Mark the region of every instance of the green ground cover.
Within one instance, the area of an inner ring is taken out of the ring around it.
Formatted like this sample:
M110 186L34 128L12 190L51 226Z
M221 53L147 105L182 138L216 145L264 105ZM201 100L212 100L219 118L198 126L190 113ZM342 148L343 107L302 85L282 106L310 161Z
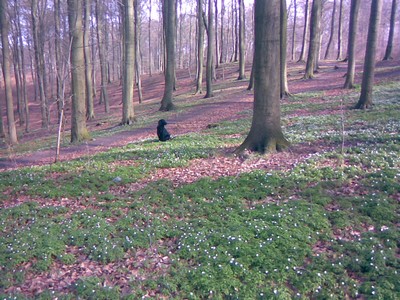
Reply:
M249 130L251 113L245 112L242 119L234 122L222 122L204 132L179 136L167 144L147 140L75 160L42 167L34 167L1 173L0 200L5 205L9 198L28 197L30 201L0 210L0 295L2 299L118 299L138 299L142 297L177 299L339 299L362 297L366 299L400 299L399 255L400 134L400 86L391 83L381 85L376 89L374 109L365 111L348 110L349 105L356 103L356 93L341 98L324 96L318 103L308 103L304 94L283 103L283 121L285 134L295 147L300 144L323 144L322 151L312 152L289 171L258 170L232 177L222 177L215 180L205 177L193 183L176 186L166 179L155 181L137 189L126 188L149 177L156 169L186 167L193 159L206 159L220 154L222 149L240 144ZM81 263L89 263L105 269L114 268L111 274L79 277L60 291L55 286L28 295L9 288L22 286L33 277L47 277L61 266L73 268ZM61 205L67 198L79 206L72 209ZM332 107L342 107L332 114L317 113ZM305 109L313 114L289 114L297 109ZM133 260L140 254L147 258L140 262ZM155 264L155 258L162 258L163 263ZM120 277L128 279L122 287Z

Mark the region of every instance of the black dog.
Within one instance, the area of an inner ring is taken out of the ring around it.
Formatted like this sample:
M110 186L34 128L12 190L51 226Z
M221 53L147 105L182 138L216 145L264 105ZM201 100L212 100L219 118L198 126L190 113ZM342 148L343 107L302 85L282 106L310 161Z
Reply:
M170 135L167 130L164 126L168 124L167 123L164 119L160 119L158 122L157 130L157 134L159 139L159 141L166 141L171 139Z

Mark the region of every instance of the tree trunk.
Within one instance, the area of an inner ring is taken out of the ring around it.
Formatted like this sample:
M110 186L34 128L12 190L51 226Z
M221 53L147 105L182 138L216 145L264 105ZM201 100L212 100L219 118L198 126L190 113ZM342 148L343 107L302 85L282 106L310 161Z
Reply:
M44 49L43 51L44 43L43 38L41 37L44 33L39 30L41 20L38 15L38 0L32 0L31 5L32 26L33 34L34 47L35 57L35 67L39 92L39 96L41 104L42 128L48 128L49 124L49 118L48 105L46 97L45 80Z
M280 39L280 44L281 42L280 49L281 53L280 54L281 61L280 66L281 70L280 71L280 90L281 88L280 94L281 98L290 94L288 86L287 77L287 21L287 7L286 0L281 0L280 19L280 32L281 30Z
M149 9L148 26L148 57L149 55L148 63L149 75L151 78L152 74L152 58L151 41L151 24L152 4L151 0L149 0Z
M89 139L89 133L86 126L86 104L85 69L83 33L82 14L82 0L68 0L68 15L71 43L71 53L70 57L71 63L71 86L72 102L71 125L71 143L80 142Z
M213 11L213 0L208 0L208 24L207 31L208 35L207 54L206 77L206 86L207 92L205 96L205 98L209 98L214 96L213 93L212 78L213 80L213 72L214 44L214 31L213 18L214 20Z
M349 25L348 50L348 55L347 53L348 60L348 64L345 83L343 88L350 89L354 87L355 63L355 49L356 41L357 27L359 10L360 4L360 0L351 0L350 17Z
M197 21L198 25L197 46L197 64L196 85L196 90L195 94L201 94L202 92L203 71L204 59L204 31L203 10L202 5L203 1L201 0L197 0Z
M85 13L84 22L84 46L85 68L85 72L86 94L86 107L87 111L86 116L88 120L94 119L95 118L93 98L92 75L91 68L92 62L90 50L90 42L89 44L91 28L90 27L91 4L91 0L86 0L84 5L85 5L84 9Z
M338 30L337 51L337 60L341 60L342 58L342 25L343 7L343 0L340 0L339 15L338 26Z
M215 21L215 27L214 31L215 39L215 68L217 69L219 66L219 52L218 27L218 1L216 0L214 0L215 8L215 15L214 13Z
M124 53L123 74L123 96L122 100L123 104L122 115L122 125L128 125L132 124L135 120L133 101L134 84L135 70L135 43L134 4L132 0L123 0L124 24Z
M139 10L139 1L137 0L135 1L134 2L134 21L135 19L134 25L135 35L134 33L135 39L134 38L135 48L135 81L138 91L139 104L140 103L142 103L143 97L142 93L141 78L141 59L140 61L141 56L140 53L141 53L140 49L141 31L141 18Z
M105 30L103 6L102 0L96 0L96 9L97 31L97 35L99 55L100 68L101 76L101 83L100 104L104 103L106 113L110 112L109 104L108 89L107 91L108 77L107 70L108 70L106 57L105 54L105 43L106 43L103 32Z
M2 66L5 89L6 108L7 116L8 134L9 142L12 146L18 143L17 133L15 124L14 111L13 97L12 93L11 74L11 69L10 65L11 57L8 38L8 31L9 21L7 15L7 0L0 0L0 28L2 47L3 60L2 61Z
M365 109L371 107L373 103L372 94L373 87L374 83L375 63L376 52L379 29L380 20L381 16L382 4L382 0L372 0L371 7L370 21L369 22L366 50L364 63L363 80L362 78L361 94L358 102L355 107L357 109Z
M224 21L225 13L225 4L224 0L221 0L221 11L220 18L221 22L220 29L220 60L219 58L220 63L225 63L226 59L226 52L224 42L225 42L224 37L224 29L225 19Z
M244 0L238 0L239 10L239 73L238 80L241 80L246 78L245 71L245 15L245 11Z
M306 41L308 34L309 28L308 24L309 16L309 0L306 0L305 4L304 13L304 23L303 34L302 45L300 54L298 62L303 62L305 61L306 53Z
M54 11L55 33L55 48L56 70L56 98L58 114L58 124L61 120L61 114L65 103L64 94L64 79L63 71L64 69L62 60L60 34L60 0L54 0Z
M304 79L309 79L314 77L314 71L316 67L318 58L317 58L320 41L320 31L322 7L322 0L314 0L312 6L311 14L310 29L310 36L309 49Z
M331 46L333 39L335 25L335 21L336 5L336 0L334 0L333 3L333 7L331 19L330 37L329 38L326 50L324 57L325 61L329 56L329 54Z
M252 125L249 133L243 144L236 149L234 153L239 153L247 149L261 153L270 152L281 151L290 144L284 137L281 129L280 118L280 61L280 18L281 0L272 0L268 1L260 0L255 0L255 29L254 77L255 81L254 90L254 101Z
M296 48L296 31L297 13L297 2L298 1L294 0L293 5L294 3L294 13L293 20L292 37L292 42L291 40L292 45L291 50L292 50L291 55L291 60L293 61L295 60Z
M176 20L176 0L164 0L163 3L163 17L164 27L165 45L166 55L165 78L165 85L163 97L161 103L160 111L169 111L174 109L175 107L173 103L173 93L175 81L175 42Z
M394 37L395 22L397 7L397 0L392 0L391 14L390 21L390 26L388 40L386 49L385 54L383 60L389 60L393 59L392 56L393 41Z

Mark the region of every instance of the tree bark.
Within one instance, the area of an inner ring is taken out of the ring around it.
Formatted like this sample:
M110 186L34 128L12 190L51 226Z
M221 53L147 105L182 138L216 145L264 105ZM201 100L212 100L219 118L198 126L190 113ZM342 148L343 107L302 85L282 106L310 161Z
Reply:
M165 85L163 97L161 103L160 111L168 111L172 110L176 107L173 103L173 93L175 82L175 49L176 15L176 0L164 0L163 3L163 15L164 29L165 43L166 55L165 78Z
M207 31L208 35L207 54L206 77L206 86L207 92L205 96L205 98L210 98L214 96L213 93L212 78L213 80L213 69L214 65L213 61L214 55L214 31L213 18L214 20L213 11L213 0L208 0L208 24Z
M394 38L395 22L397 7L397 0L392 0L391 14L390 21L390 26L388 40L386 49L385 54L383 60L389 60L393 59L392 56L393 42Z
M296 31L297 13L297 2L298 1L294 0L293 5L294 3L294 10L293 23L292 34L292 38L291 45L292 43L291 51L292 49L291 56L291 60L293 61L295 60L296 48Z
M133 101L134 84L135 74L135 43L134 4L132 0L123 0L123 8L124 16L123 20L124 24L124 38L123 36L124 43L123 47L124 51L123 76L123 95L122 100L123 104L122 113L122 125L128 125L132 124L135 120Z
M139 8L139 1L137 0L135 1L134 2L134 21L135 19L134 25L135 35L134 33L135 39L134 37L135 49L135 82L137 87L138 93L139 103L142 103L143 97L142 93L141 76L141 58L140 44L141 36L141 18Z
M342 28L343 4L343 0L340 0L339 12L338 29L337 50L337 60L341 60L342 58Z
M314 77L314 71L316 67L317 63L318 57L317 58L319 48L320 40L320 28L321 22L322 4L322 0L314 0L312 6L311 14L310 29L310 36L309 49L305 72L304 79L309 79Z
M86 104L85 69L83 33L82 6L82 0L68 0L68 18L70 31L71 45L71 53L70 57L71 63L71 86L72 102L71 125L71 143L80 142L89 139L89 133L86 126Z
M195 94L201 94L202 92L203 71L204 57L204 26L203 15L202 0L197 0L197 21L198 25L197 44L197 64L196 85L196 90Z
M299 62L303 62L305 61L306 53L306 40L308 35L309 27L308 23L309 19L309 0L306 0L305 4L304 13L304 23L303 34L302 45L300 55L298 61Z
M42 128L48 128L49 124L49 119L48 104L46 96L45 79L44 51L43 49L44 45L43 37L41 36L45 33L40 31L39 27L43 27L40 24L42 21L38 14L38 0L32 0L31 5L32 26L33 34L34 47L35 57L35 63L36 75L39 92L39 96L41 104Z
M360 0L351 0L350 15L349 27L348 48L348 55L347 53L348 60L348 64L345 83L343 88L349 89L354 88L355 62L355 51L358 17L360 4Z
M11 79L11 69L10 65L11 57L8 38L8 31L9 21L7 15L7 0L0 0L0 28L2 47L3 60L2 61L2 67L5 89L6 109L7 115L8 135L9 143L12 145L18 144L17 133L15 124L14 109Z
M221 5L220 24L221 22L220 29L220 55L219 62L221 63L225 63L226 61L226 55L224 33L224 29L225 19L224 21L225 13L225 1L223 0L221 0Z
M371 107L373 103L372 94L374 82L375 64L376 52L379 29L380 20L381 16L382 4L382 0L372 0L371 7L370 19L369 23L366 50L364 63L363 80L362 78L361 94L358 102L355 107L357 109L365 109Z
M246 78L245 71L245 15L245 11L244 0L238 0L239 10L239 73L238 80L241 80Z
M260 0L255 0L255 30L254 77L255 81L254 90L254 100L252 124L250 131L244 142L234 152L239 153L246 149L262 153L269 152L281 151L289 145L283 134L281 129L280 118L280 61L280 18L281 0L272 0L268 1Z
M57 104L58 116L58 124L61 120L61 114L65 103L64 94L64 76L63 72L64 68L64 65L62 61L60 34L60 0L54 0L54 11L55 33L55 48L56 70L56 95L57 99L56 100Z
M109 100L107 87L108 83L108 76L107 72L108 72L107 62L105 54L105 43L106 43L103 32L105 30L105 26L103 16L104 12L103 11L103 5L102 0L96 0L96 9L97 31L97 36L98 44L101 79L101 83L100 104L104 103L106 113L110 112L109 104Z
M281 98L290 94L288 86L287 77L287 5L286 0L281 0L280 19L280 44L281 42L280 49L281 53L280 54L281 61L280 66L281 70L280 71L280 86L281 90L280 93Z
M333 8L331 18L330 36L328 42L326 50L324 57L325 61L329 56L329 54L331 46L333 40L335 24L336 3L336 0L334 0L333 3Z
M218 1L216 0L214 0L215 10L215 15L214 13L215 21L215 26L214 33L215 39L215 48L214 46L215 52L215 60L214 58L215 64L215 65L216 70L219 66L219 45L218 26Z
M91 28L90 27L91 4L91 0L85 0L85 4L84 10L85 14L84 21L84 48L85 68L85 72L86 94L86 107L87 111L86 116L88 120L90 120L95 118L93 98L93 91L92 82L93 84L91 68L92 63L90 47L90 42L89 44Z

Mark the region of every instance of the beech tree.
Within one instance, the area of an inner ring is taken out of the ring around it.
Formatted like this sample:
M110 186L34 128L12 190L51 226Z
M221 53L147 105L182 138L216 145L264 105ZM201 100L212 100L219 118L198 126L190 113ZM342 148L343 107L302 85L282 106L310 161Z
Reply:
M306 40L308 35L309 29L308 23L309 19L309 0L306 0L304 7L304 23L303 32L302 45L300 55L298 61L299 62L303 62L305 61L306 53Z
M68 0L68 19L71 43L71 51L70 55L71 65L71 88L72 102L71 125L71 142L79 142L86 140L90 137L86 125L86 104L85 69L83 33L82 0Z
M280 40L280 32L281 0L255 0L254 18L255 22L254 61L254 99L252 125L249 133L245 140L234 152L239 153L247 149L261 153L270 152L281 151L289 145L282 132L280 114L281 116L280 103L280 49L281 45Z
M196 85L196 90L195 94L201 94L202 92L203 71L204 57L204 29L203 11L202 0L197 0L197 55L197 62Z
M393 59L392 57L393 41L394 37L395 23L397 7L397 0L392 0L391 14L390 21L390 26L388 40L386 49L385 54L383 60L389 60Z
M355 62L355 49L356 41L357 27L359 10L360 4L360 0L351 0L350 15L349 27L348 48L348 55L347 53L348 60L348 64L345 83L343 88L349 89L354 87Z
M326 51L324 57L325 60L328 59L330 50L332 44L334 32L335 26L335 22L336 4L336 0L334 0L333 3L333 7L331 16L330 33L328 43L326 49Z
M91 4L91 0L85 0L84 7L84 47L85 69L85 73L86 95L86 107L87 111L86 116L88 120L95 119L94 107L93 92L92 81L93 83L92 74L92 68L91 70L92 61L90 47L90 35L91 31L90 26Z
M161 103L160 111L169 111L174 109L175 107L173 103L173 93L175 82L175 47L176 15L176 0L164 0L162 9L163 17L163 23L165 42L166 55L165 78L165 85L163 97Z
M342 32L343 14L343 0L340 0L339 9L338 27L337 46L337 55L336 59L339 60L341 60L342 54Z
M244 14L245 16L245 11L244 0L238 0L239 2L239 73L238 80L241 80L246 78L245 71L245 19Z
M358 102L355 107L357 109L365 109L371 107L373 103L372 94L374 82L376 52L380 19L381 17L382 4L382 0L372 0L370 17L368 31L368 35L365 56L364 63L364 67L361 90L361 94Z
M314 0L312 6L311 12L310 31L310 35L309 50L308 54L304 79L309 79L314 77L314 71L316 67L317 63L318 57L317 58L320 42L320 28L321 22L322 4L322 0Z
M123 41L124 60L123 67L123 87L122 85L123 92L122 101L123 105L122 110L122 124L129 125L134 122L135 117L134 113L133 98L134 85L135 71L135 43L134 4L132 0L124 0L122 6L123 4L123 10L124 16L123 20L124 24L123 28L124 32Z
M9 143L13 145L18 143L17 133L15 124L14 111L14 107L12 91L11 76L11 65L10 67L11 55L9 45L8 36L9 22L7 14L7 0L0 0L0 29L2 48L2 67L4 82L6 105L7 118L8 132Z
M213 73L214 43L214 32L213 17L214 19L213 12L213 0L208 0L208 19L207 32L208 36L207 51L206 77L206 87L207 91L205 97L206 98L214 97L213 96L213 87L212 85Z
M281 68L280 72L281 80L280 86L281 90L280 94L282 99L285 96L290 95L287 79L287 61L286 57L287 53L287 7L286 0L281 0L281 5L280 14L281 12L280 21L280 32L281 32L280 36L280 40L281 44L280 47L281 55L280 53L281 61L280 68Z

